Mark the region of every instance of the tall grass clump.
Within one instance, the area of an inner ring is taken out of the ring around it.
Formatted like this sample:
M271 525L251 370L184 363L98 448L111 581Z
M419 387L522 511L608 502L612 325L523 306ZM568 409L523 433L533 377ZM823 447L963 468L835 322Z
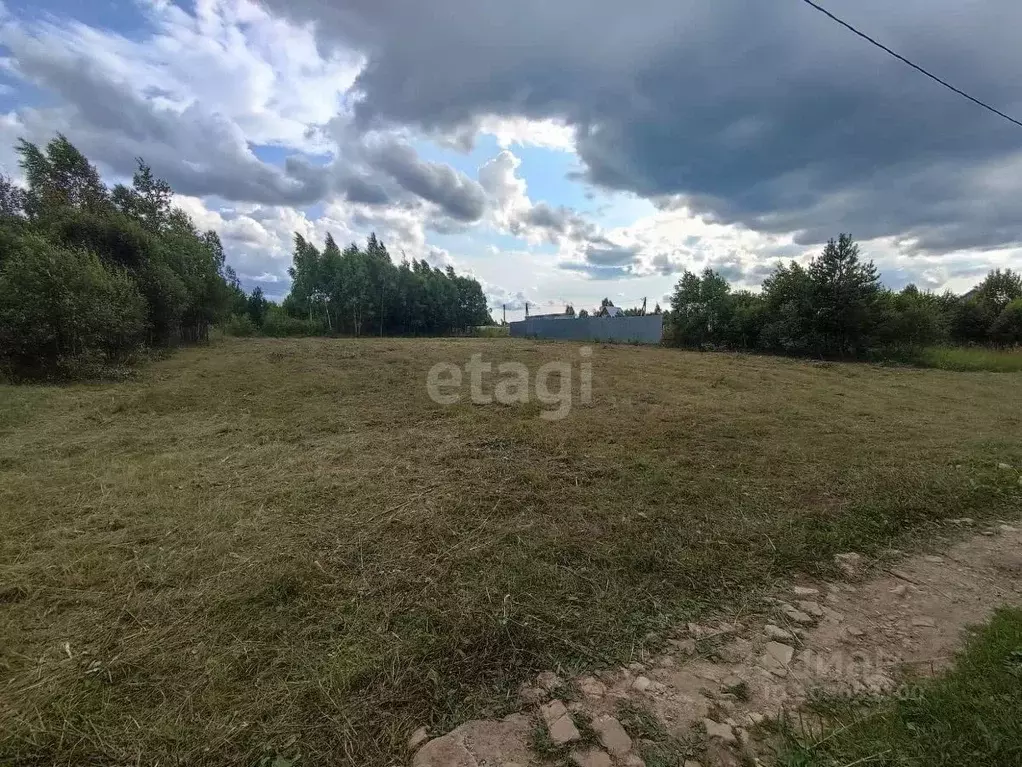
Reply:
M913 355L912 362L918 366L960 372L977 372L981 371L1011 373L1022 372L1022 349L1017 347L1004 349L980 347L950 347L942 346L921 349Z

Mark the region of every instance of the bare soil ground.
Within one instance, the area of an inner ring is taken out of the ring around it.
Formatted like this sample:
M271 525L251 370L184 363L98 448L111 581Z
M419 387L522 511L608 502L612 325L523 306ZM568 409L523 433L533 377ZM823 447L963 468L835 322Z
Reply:
M800 706L812 695L852 696L890 693L900 681L938 672L948 663L969 627L985 622L996 607L1022 604L1022 530L1005 522L939 553L896 559L892 553L877 563L845 558L845 580L836 582L804 581L765 599L753 614L720 615L710 622L686 625L670 640L670 651L617 668L606 669L564 680L549 670L521 689L523 709L499 721L473 721L422 745L424 732L413 733L414 767L502 767L570 763L586 767L641 767L664 746L642 737L649 724L635 720L634 711L647 712L671 739L678 764L724 767L774 761L770 721L797 714Z

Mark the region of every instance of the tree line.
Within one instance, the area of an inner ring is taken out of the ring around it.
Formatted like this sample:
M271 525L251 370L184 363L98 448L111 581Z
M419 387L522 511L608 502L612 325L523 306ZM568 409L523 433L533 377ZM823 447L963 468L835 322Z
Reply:
M0 370L13 377L80 377L110 372L147 349L207 340L211 326L221 323L239 334L259 331L272 335L348 334L445 334L492 322L478 281L414 260L395 265L383 243L371 234L364 249L353 244L342 251L328 234L322 251L296 233L291 292L280 306L266 300L259 287L247 296L226 257L217 232L199 230L185 212L173 205L173 189L140 159L131 185L105 186L95 166L61 134L42 147L23 140L16 146L26 185L22 187L0 175Z
M685 271L674 289L665 322L665 340L674 345L699 348L708 347L837 358L865 357L874 354L893 356L919 348L942 344L1011 346L1022 344L1022 276L1010 270L993 270L980 284L964 295L921 291L912 284L897 292L882 288L875 264L861 259L858 246L849 235L828 242L821 254L804 267L797 263L779 264L758 293L732 289L725 278L710 268L698 275Z
M444 270L430 266L425 260L404 260L399 264L394 263L385 245L372 233L363 248L353 243L342 250L328 233L322 251L297 232L294 239L293 264L289 269L292 288L280 306L266 302L259 287L231 323L231 332L241 335L259 332L268 335L302 335L339 334L356 336L373 335L442 335L461 332L472 326L493 324L481 286L477 280L456 274L452 266Z
M216 231L200 232L188 215L171 204L172 190L140 160L131 187L120 184L108 190L94 166L61 134L43 148L23 140L16 147L27 184L24 189L0 177L0 365L15 375L85 375L129 359L145 348L206 339L211 326L223 317L233 291L240 290L235 275L225 263L223 247Z
M342 250L328 234L322 249L295 233L290 292L280 305L267 301L258 287L247 296L226 260L218 233L199 230L185 212L173 206L171 188L140 159L130 186L105 187L95 167L61 134L43 148L22 140L17 149L27 185L23 188L0 176L0 366L14 374L84 375L128 360L146 348L206 340L213 324L226 321L230 333L277 335L444 335L492 323L483 291L477 280L412 259L395 264L383 243L371 234L363 247L353 244ZM679 346L728 348L831 357L857 357L940 344L1022 345L1022 275L997 269L965 296L921 291L911 285L896 293L882 287L874 263L863 261L852 238L843 234L805 267L795 262L779 265L757 293L733 289L721 275L709 269L698 275L686 271L676 285L665 320L665 339ZM612 303L606 298L592 314L605 314Z

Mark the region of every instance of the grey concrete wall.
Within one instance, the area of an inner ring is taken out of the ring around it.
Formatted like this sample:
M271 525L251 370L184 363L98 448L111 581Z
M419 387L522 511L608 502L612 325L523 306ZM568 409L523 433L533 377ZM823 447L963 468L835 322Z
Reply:
M612 317L593 317L569 319L529 319L510 323L510 336L515 337L532 337L569 340L632 342L655 344L661 343L663 329L663 315L646 315L644 316Z

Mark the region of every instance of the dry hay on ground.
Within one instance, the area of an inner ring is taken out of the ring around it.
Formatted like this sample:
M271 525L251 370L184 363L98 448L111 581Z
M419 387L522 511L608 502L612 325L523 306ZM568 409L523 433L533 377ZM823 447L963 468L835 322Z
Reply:
M182 350L120 384L0 387L0 759L18 763L256 763L265 756L301 757L309 764L383 765L404 756L407 734L423 723L439 733L463 721L511 710L519 683L545 668L580 669L619 662L664 640L666 629L728 606L740 609L792 574L827 575L834 554L852 549L868 554L938 529L940 519L1007 517L1021 494L1016 467L1022 466L1019 380L1013 375L963 374L606 345L593 349L593 402L552 423L539 418L542 404L439 406L426 395L426 373L438 360L462 364L478 352L491 362L578 362L576 345L507 339L252 340Z

